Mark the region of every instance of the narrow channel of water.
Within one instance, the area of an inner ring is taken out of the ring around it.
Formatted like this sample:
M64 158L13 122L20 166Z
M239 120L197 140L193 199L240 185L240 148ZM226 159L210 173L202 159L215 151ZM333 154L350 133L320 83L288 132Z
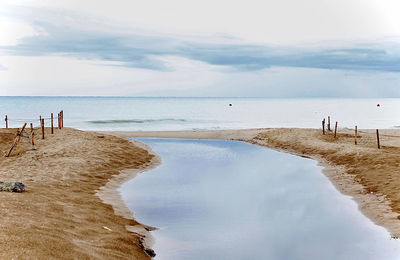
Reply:
M279 260L316 259L332 260L347 259L400 259L400 241L390 239L390 235L385 229L376 225L360 213L355 202L349 197L339 193L322 173L315 161L236 141L205 140L145 139L138 139L152 147L155 152L162 157L162 164L153 170L143 173L123 185L120 190L123 199L134 213L134 217L140 222L161 228L152 232L156 241L153 247L157 254L156 259L275 259Z

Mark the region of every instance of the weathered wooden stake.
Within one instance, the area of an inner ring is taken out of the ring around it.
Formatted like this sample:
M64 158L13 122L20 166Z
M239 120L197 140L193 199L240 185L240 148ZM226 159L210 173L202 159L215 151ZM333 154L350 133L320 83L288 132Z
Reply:
M9 157L11 153L15 147L19 142L19 138L22 134L27 124L28 123L24 123L24 124L21 130L19 131L18 132L16 138L15 138L13 143L8 152L6 153L5 154L6 157Z
M322 125L323 135L325 135L325 119L322 120Z
M378 149L380 149L380 142L379 135L379 131L380 130L376 129L377 143Z
M20 153L20 130L21 129L17 128L17 138L16 136L17 140L17 144L16 153L18 156ZM21 133L22 135L22 132Z
M335 125L334 138L336 138L337 130L337 128L338 122L336 121Z
M44 123L44 119L41 119L41 125L42 135L42 139L45 139L45 132Z
M6 114L5 118L6 128L8 128L8 116Z
M58 128L61 129L61 122L60 117L60 113L58 113Z
M34 132L33 125L34 124L30 123L31 133L31 144L33 149L35 149L34 146Z
M357 145L357 126L355 126L355 145Z
M330 122L330 116L328 116L328 131L331 131Z
M54 134L53 123L53 113L51 113L51 134Z
M61 112L61 128L63 128L63 109Z

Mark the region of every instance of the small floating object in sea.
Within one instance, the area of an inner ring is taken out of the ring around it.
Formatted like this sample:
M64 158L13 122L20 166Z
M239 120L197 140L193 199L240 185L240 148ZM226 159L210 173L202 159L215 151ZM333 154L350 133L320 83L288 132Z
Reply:
M377 107L380 107L380 104L378 102Z
M230 106L232 106L231 102L229 105Z

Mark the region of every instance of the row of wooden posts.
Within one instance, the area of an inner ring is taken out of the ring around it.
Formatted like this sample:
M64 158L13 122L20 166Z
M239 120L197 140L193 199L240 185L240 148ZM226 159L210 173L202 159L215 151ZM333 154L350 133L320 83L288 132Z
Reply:
M56 126L60 129L63 128L63 110L61 110L57 117L58 121L58 126ZM43 133L42 136L44 140L44 132L45 118L42 118L42 116L39 117L40 126L42 130ZM55 133L54 132L54 116L52 112L50 117L51 123L51 134ZM5 117L5 125L7 129L8 127L8 122L9 120L7 114ZM32 127L32 122L31 124L31 129Z
M16 152L18 156L20 153L20 141L21 137L25 137L31 140L30 141L30 142L32 149L35 149L35 140L34 142L35 134L32 122L30 125L31 132L29 137L26 133L25 130L27 123L24 123L24 124L21 129L17 128L17 133L12 145L8 151L5 154L6 157L9 157L12 152L14 148L16 148ZM41 115L39 119L40 121L40 127L42 135L42 139L45 139L45 119ZM63 127L63 111L60 111L60 113L58 113L58 123L57 127L60 129L64 128ZM52 112L51 115L51 134L54 134L54 117ZM6 124L6 128L8 128L8 117L6 114L5 118Z
M377 129L376 128L377 145L378 149L380 149L380 145L379 130ZM325 130L325 126L326 124L325 117L322 121L322 132L324 136L326 132ZM327 130L330 131L331 131L331 123L330 116L328 116ZM355 141L355 145L357 145L357 141L358 133L357 126L355 126L355 137L354 135ZM337 129L338 123L336 120L335 125L334 134L334 138L336 138L337 134Z

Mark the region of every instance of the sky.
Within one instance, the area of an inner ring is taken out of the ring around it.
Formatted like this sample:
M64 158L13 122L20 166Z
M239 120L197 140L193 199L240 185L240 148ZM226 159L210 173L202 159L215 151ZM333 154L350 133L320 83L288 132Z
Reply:
M208 96L293 98L302 97L349 97L369 98L400 97L400 2L396 0L248 0L244 1L210 0L197 1L185 0L153 1L119 0L107 1L79 0L0 0L0 95L133 96Z

